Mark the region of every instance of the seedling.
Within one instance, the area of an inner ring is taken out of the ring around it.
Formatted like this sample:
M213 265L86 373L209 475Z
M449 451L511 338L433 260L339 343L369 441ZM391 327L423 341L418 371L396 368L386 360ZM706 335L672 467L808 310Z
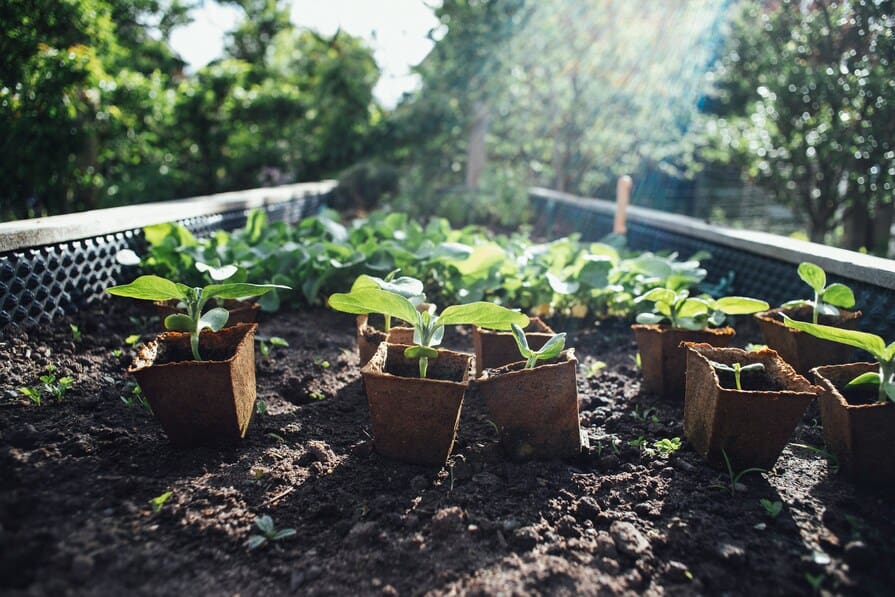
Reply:
M680 437L674 437L672 438L663 438L654 442L652 447L665 457L671 456L670 454L680 449L682 445Z
M137 385L133 385L129 394L126 394L120 397L123 403L129 408L139 405L141 408L149 414L152 414L152 408L143 394L141 388Z
M176 313L165 318L164 325L167 330L189 332L193 357L198 361L202 360L199 350L199 338L202 331L207 328L217 332L225 326L229 318L229 313L225 308L217 307L202 313L208 301L214 298L221 299L235 299L259 296L277 288L290 289L286 286L270 284L260 285L244 283L211 284L204 287L191 287L152 275L143 275L129 284L110 288L106 291L114 295L153 301L164 301L176 299L185 305L186 313Z
M70 324L70 328L73 341L77 343L81 341L82 337L82 333L77 325Z
M406 297L383 289L376 285L370 286L356 281L350 292L333 294L329 300L330 307L339 311L355 314L379 313L397 318L412 324L414 330L413 339L414 345L407 348L404 353L405 357L419 359L419 372L421 379L426 377L429 359L437 358L438 354L434 347L442 342L446 325L476 325L480 327L498 330L509 330L513 323L523 327L529 324L528 316L492 303L484 302L477 302L447 307L439 316L432 311L419 312L414 304Z
M825 574L821 573L816 575L806 572L804 576L806 580L809 584L815 593L819 593L822 586L826 578Z
M113 349L111 353L115 358L120 358L124 355L122 349Z
M770 518L775 519L781 514L783 507L783 503L780 501L773 501L763 498L759 500L762 507L763 507L766 513Z
M278 541L295 536L297 534L296 530L292 528L288 528L277 530L273 520L269 515L264 515L255 519L255 525L262 534L251 534L245 544L250 551L258 548L270 542Z
M587 364L584 366L585 370L585 374L588 379L591 379L595 377L606 367L606 362L599 360L588 360Z
M258 399L255 404L255 411L259 416L263 416L267 414L268 408L266 402L260 399Z
M726 453L726 450L722 449L722 455L726 465L729 477L729 483L726 485L729 487L731 496L734 496L741 478L750 473L767 473L767 470L755 467L745 469L739 472L735 472ZM720 484L723 488L724 484Z
M634 447L642 451L646 448L646 440L644 436L640 436L635 439L628 442L630 446Z
M133 347L140 341L141 335L139 334L133 334L125 337L125 343L129 346Z
M798 276L814 290L814 300L794 300L783 304L781 308L790 308L804 306L812 306L812 323L817 324L820 315L837 317L840 313L837 307L850 308L855 305L855 298L852 290L847 286L840 283L826 284L826 272L820 267L810 262L803 262L798 267Z
M266 337L260 336L256 336L254 340L258 343L260 356L265 360L269 360L273 348L277 346L282 347L288 347L289 345L285 339L277 336Z
M39 376L40 384L32 387L20 387L19 391L38 406L42 404L43 398L48 397L52 397L58 401L62 400L65 393L73 386L75 379L70 376L64 376L57 379L55 374L56 368L54 365L46 365L44 374Z
M641 423L645 423L649 421L658 424L660 421L656 413L656 408L647 408L641 412L636 404L631 414L631 416Z
M887 346L881 337L871 333L793 320L784 314L784 323L789 327L805 332L822 339L844 344L865 350L875 357L879 364L879 372L867 372L858 376L847 384L846 388L869 387L875 387L878 391L878 402L895 401L895 345L895 341Z
M645 301L654 302L654 311L638 314L636 321L642 324L657 324L668 321L673 328L693 330L701 330L711 326L719 326L723 324L727 315L739 315L755 313L770 308L767 302L751 298L734 296L714 299L706 295L690 298L688 290L675 291L668 288L655 288L634 299L636 304Z
M395 277L401 270L397 269L389 273L384 279L367 275L358 276L351 287L352 292L357 289L377 287L385 291L400 295L406 298L416 307L425 302L424 285L420 280L407 276ZM384 331L388 332L391 328L392 315L384 313Z
M562 351L565 345L566 333L561 333L553 335L539 350L534 350L529 347L525 333L521 327L514 323L511 326L512 334L521 355L526 361L525 368L530 369L535 367L539 361L544 360L545 361L557 357Z
M765 368L762 363L753 363L746 365L741 365L740 363L736 362L731 365L709 360L709 362L713 368L717 370L730 372L733 374L735 383L736 389L742 391L741 378L742 373L752 371L763 371Z
M151 499L150 503L153 514L159 512L167 500L173 495L173 491L168 491L160 495Z

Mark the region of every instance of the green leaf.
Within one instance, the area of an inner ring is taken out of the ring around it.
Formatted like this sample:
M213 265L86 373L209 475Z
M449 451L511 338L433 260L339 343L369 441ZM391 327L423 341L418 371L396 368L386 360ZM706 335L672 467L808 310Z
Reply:
M377 287L368 287L353 291L349 293L337 293L330 296L328 303L331 308L340 311L353 314L364 314L377 313L394 317L410 323L415 323L419 321L419 313L411 302L406 298L393 293L384 291Z
M735 371L732 367L726 364L715 361L709 360L710 365L715 369L720 370L731 372Z
M113 295L144 300L161 301L172 299L185 299L186 295L182 286L163 278L153 275L145 275L139 277L129 284L108 288L107 292Z
M194 322L187 314L178 313L167 316L164 321L164 325L167 330L173 331L188 332L192 331Z
M264 515L260 517L256 517L255 522L256 527L263 532L266 536L270 536L276 531L274 523L270 515Z
M718 298L716 304L717 309L728 315L739 315L755 313L769 309L769 304L764 301L746 297L734 296Z
M220 330L226 325L229 318L229 313L226 309L218 307L208 311L201 316L198 323L199 332L207 327L216 332Z
M848 345L868 351L876 358L882 361L885 360L886 346L882 338L874 334L830 326L815 324L793 320L784 314L783 319L786 326L811 334L819 338Z
M577 292L580 287L579 283L573 280L569 281L563 280L551 272L546 272L546 278L551 289L558 294L567 295Z
M197 261L195 264L196 269L201 272L206 273L215 281L222 281L231 277L238 272L238 268L233 265L227 265L220 267L216 267Z
M423 294L424 288L423 283L418 279L407 276L403 276L390 281L385 281L384 279L367 275L361 275L355 280L351 290L374 287L397 294L406 298L411 298L419 296Z
M667 319L661 315L653 313L639 313L636 318L636 322L640 324L651 325L658 324Z
M843 308L852 308L855 304L855 298L851 289L843 284L837 283L833 283L824 290L822 297L823 301L832 305Z
M287 528L277 531L271 538L272 540L277 541L287 538L295 536L297 533L295 529L291 528Z
M439 319L439 323L444 326L466 324L494 330L511 330L511 324L515 323L523 328L529 325L529 318L520 312L511 310L493 303L480 301L461 305L450 306L444 310Z
M780 308L787 309L792 309L800 307L808 306L813 307L813 301L801 299L794 300L788 301L782 304Z
M426 346L421 346L417 345L415 346L411 346L405 349L404 356L409 359L426 357L432 359L438 359L438 353L436 349Z
M269 340L270 344L277 346L288 347L289 345L287 341L283 337L273 336Z
M203 295L206 299L214 297L224 299L233 299L260 296L275 289L291 290L290 286L286 286L275 284L264 284L235 283L231 284L225 284L209 285L203 288Z
M663 302L669 304L674 304L676 297L676 293L670 289L662 288L654 288L635 299L635 303L638 303L642 301Z
M565 332L554 335L538 350L534 352L538 356L539 360L549 360L559 355L565 347L566 334Z
M866 372L854 378L846 385L846 389L862 386L871 386L878 387L881 382L881 377L879 372Z
M489 243L475 247L472 252L465 260L454 262L454 265L463 276L481 276L491 268L504 262L507 258L506 252L499 246L493 243Z
M150 500L151 507L153 512L157 512L160 511L166 501L173 495L173 491L168 491Z
M513 323L511 326L512 333L518 349L521 355L525 359L532 357L533 352L530 348L523 329L517 324Z
M679 306L677 316L680 317L695 317L701 315L708 314L709 308L705 301L703 301L697 298L688 298Z
M799 277L818 293L822 292L826 284L826 275L823 269L813 263L803 262L798 267L798 273Z
M260 535L251 535L248 539L245 544L249 550L253 550L258 548L263 545L268 541L267 537Z

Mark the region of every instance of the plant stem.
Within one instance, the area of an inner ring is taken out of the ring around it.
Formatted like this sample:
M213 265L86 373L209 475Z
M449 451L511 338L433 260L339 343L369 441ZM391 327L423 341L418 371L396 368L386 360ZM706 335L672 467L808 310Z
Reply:
M391 316L387 314L383 316L385 321L384 325L384 329L386 333L389 332L391 325Z
M733 363L733 370L735 381L736 389L740 391L742 390L741 381L741 365L738 363Z
M538 359L537 360L537 355L534 354L528 358L526 362L525 368L527 369L531 369L535 367Z
M814 324L818 324L819 314L819 307L821 298L818 292L815 290L815 296L813 304L812 323Z
M428 362L429 358L424 356L419 358L419 368L420 378L426 378L427 376Z

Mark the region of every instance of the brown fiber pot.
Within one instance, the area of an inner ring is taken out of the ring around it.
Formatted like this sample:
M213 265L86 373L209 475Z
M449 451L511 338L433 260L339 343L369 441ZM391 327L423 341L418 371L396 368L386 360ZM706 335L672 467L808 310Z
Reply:
M396 344L404 344L409 345L413 343L413 328L401 326L392 326L387 334L369 324L368 315L357 315L357 339L359 359L361 367L365 365L375 353L380 343L386 341Z
M254 346L253 338L258 324L242 324L227 327L218 332L202 332L200 339L200 354L207 360L197 361L192 359L189 333L166 332L140 348L129 371L134 375L172 444L179 446L191 446L236 442L244 436L253 413L256 396Z
M578 362L572 350L562 352L560 357L525 370L525 362L518 362L495 369L489 369L474 384L499 432L502 447L508 458L515 460L563 458L578 455L583 447L579 422L578 399L576 376Z
M473 356L446 350L438 350L439 358L429 360L427 379L418 378L418 360L404 357L406 346L382 342L370 361L361 369L371 416L375 446L378 453L387 458L417 464L443 466L450 454L455 437L464 396L467 389Z
M475 353L477 376L481 376L484 370L503 366L520 360L521 356L512 333L487 330L475 327L473 334L473 340ZM525 330L525 335L530 348L537 351L556 333L538 317L533 317Z
M713 466L726 468L721 451L725 451L735 472L752 467L771 469L788 441L804 412L820 390L799 374L774 351L767 349L749 352L735 348L718 348L705 344L686 343L687 360L684 432L694 449ZM762 372L744 372L742 383L744 390L735 389L733 375L727 372L723 387L718 371L710 365L709 360L728 365L762 363L766 369Z
M242 323L255 323L260 305L254 302L231 300L225 300L223 306L227 309L230 315L227 322L227 327ZM177 299L169 301L157 301L153 303L163 326L165 318L172 314L185 313L183 309L177 308Z
M859 482L877 485L895 486L895 460L891 455L892 442L895 437L895 405L891 401L883 403L876 402L875 390L863 399L859 396L842 390L846 384L860 374L871 371L879 371L876 363L853 363L818 367L811 371L821 390L819 400L826 447L836 455L841 471L848 477Z
M766 345L775 351L801 375L808 375L812 368L823 365L844 363L850 360L853 349L846 345L817 338L803 331L791 329L784 325L780 313L786 313L790 318L801 321L811 321L811 307L800 307L792 309L779 308L755 314ZM861 315L861 311L852 311L840 310L840 317L819 317L819 323L847 329L856 329L858 319Z
M681 345L682 342L699 342L725 348L732 340L735 334L733 328L727 327L698 330L688 330L675 328L662 324L654 325L635 324L631 326L634 333L641 359L641 366L643 377L643 387L646 391L668 399L683 401L685 386L685 373L687 360L686 351Z

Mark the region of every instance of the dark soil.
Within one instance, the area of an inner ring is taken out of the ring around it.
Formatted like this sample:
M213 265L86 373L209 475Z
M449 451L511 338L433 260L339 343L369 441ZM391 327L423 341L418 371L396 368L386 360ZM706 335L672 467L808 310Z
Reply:
M742 371L740 380L742 391L772 392L777 392L785 390L785 386L781 382L762 371ZM736 389L735 373L724 370L716 370L718 376L720 387L727 389Z
M287 313L262 321L259 336L281 335L291 343L257 364L258 394L268 413L256 415L241 446L174 450L153 418L138 405L126 406L134 382L123 374L133 354L123 339L137 330L118 306L106 304L77 318L84 339L74 343L66 321L53 329L5 332L0 343L0 594L40 595L521 594L673 594L792 595L826 591L838 594L890 594L895 583L895 513L890 492L850 486L818 452L795 445L823 446L816 406L812 406L771 475L747 474L732 491L727 473L707 467L687 444L667 456L653 446L658 439L682 437L682 406L641 393L632 335L624 321L611 321L569 333L580 362L581 423L590 438L590 451L574 460L520 463L505 461L480 402L473 396L466 399L453 458L441 471L384 460L373 449L355 349L354 317L319 310ZM48 397L40 407L21 397L19 386L36 385L47 364L76 382L60 402ZM279 528L295 528L297 535L249 551L245 545L256 517L268 514ZM773 518L759 501L782 502L782 511ZM470 350L471 336L454 334L451 344ZM171 497L154 513L150 500L167 492Z

